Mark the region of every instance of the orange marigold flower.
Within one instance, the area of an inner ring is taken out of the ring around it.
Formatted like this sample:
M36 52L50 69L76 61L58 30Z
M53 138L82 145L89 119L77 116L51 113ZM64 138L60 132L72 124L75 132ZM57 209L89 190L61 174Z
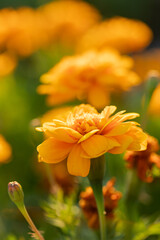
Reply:
M158 73L156 74L160 76L160 49L156 48L158 49L153 49L143 52L145 53L137 54L133 55L134 63L134 69L137 74L144 80L148 78L148 76L152 74L153 73Z
M77 47L77 52L81 52L85 51L89 49L101 49L107 47L112 47L117 49L122 53L129 53L141 50L149 45L153 37L153 35L151 29L144 23L138 20L130 19L122 17L115 17L104 21L90 29L80 40Z
M37 50L45 44L46 44L46 39L43 35L43 26L42 19L43 21L43 16L39 16L37 12L33 9L28 7L23 7L16 10L12 10L12 16L9 25L7 42L6 43L6 47L9 51L13 52L17 55L25 57L31 54L35 51Z
M124 157L124 158L127 162L127 167L130 168L136 169L138 176L142 181L147 182L151 182L153 181L153 177L152 170L154 166L158 167L160 170L160 156L155 153L156 152L159 150L159 144L156 138L153 137L148 135L147 142L147 149L143 151L139 152L135 151L127 152Z
M11 148L9 144L1 134L0 137L0 163L8 162L11 157L12 153L12 152Z
M17 64L17 61L15 57L9 53L7 52L3 52L5 53L1 53L0 56L0 77L6 76L7 75L11 73L15 68Z
M84 177L88 175L90 168L90 163L92 158L96 158L107 152L118 154L122 153L126 150L142 151L146 149L146 135L141 128L137 127L137 123L132 121L130 122L124 122L139 116L139 114L133 113L124 113L125 111L118 112L116 115L110 116L116 111L116 106L108 106L100 113L94 108L89 105L81 105L76 107L66 116L66 120L64 121L57 119L53 119L52 122L45 122L42 127L37 129L45 133L48 138L41 144L37 148L40 156L40 160L49 163L57 163L62 161L68 157L67 162L67 167L70 174L77 176L82 176Z
M46 35L48 35L49 41L52 42L59 41L65 44L69 44L74 43L92 26L99 21L100 21L101 17L98 11L92 6L87 3L82 1L66 0L62 0L58 1L54 1L47 4L41 7L40 7L38 11L40 15L42 15L44 19Z
M89 227L95 229L99 227L99 220L96 202L95 199L92 188L90 187L89 187L84 191L86 192L81 192L80 196L80 200L79 204L87 220ZM121 192L115 190L115 188L113 187L115 183L115 179L111 179L111 180L107 182L107 183L103 188L104 203L105 211L106 214L105 215L107 219L113 219L114 217L114 211L117 207L118 206L118 202L121 198L122 196Z
M44 84L38 87L38 92L41 94L48 94L48 104L53 105L60 104L66 102L71 101L76 98L81 99L87 99L87 102L96 107L100 109L104 108L109 103L110 99L110 93L114 92L123 91L127 91L133 86L139 83L140 80L137 74L131 70L133 63L132 59L126 56L122 56L115 50L107 49L107 50L100 52L93 51L87 52L81 55L66 57L63 59L46 74L42 75L41 80Z

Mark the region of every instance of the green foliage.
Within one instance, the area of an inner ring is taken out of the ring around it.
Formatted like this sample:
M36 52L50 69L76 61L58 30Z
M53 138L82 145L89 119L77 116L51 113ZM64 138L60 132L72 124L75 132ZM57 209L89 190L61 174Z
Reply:
M148 226L146 225L144 230L142 232L138 233L137 234L133 239L134 240L144 240L148 239L148 237L155 235L159 235L156 237L160 236L160 222L156 222ZM156 238L157 240L160 238Z
M64 197L63 192L59 190L57 194L58 195L52 195L50 196L48 201L43 204L42 207L44 209L46 218L49 223L54 226L61 230L61 232L65 235L63 236L73 237L75 234L76 227L79 225L80 217L80 209L75 204L75 197L76 196L72 195L68 197Z

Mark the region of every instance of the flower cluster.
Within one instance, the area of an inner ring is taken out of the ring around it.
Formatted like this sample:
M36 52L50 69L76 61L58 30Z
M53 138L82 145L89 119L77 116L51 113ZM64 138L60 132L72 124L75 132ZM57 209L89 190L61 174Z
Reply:
M99 221L97 208L96 203L94 196L93 191L91 187L87 187L87 189L83 192L82 193L81 191L79 204L87 220L89 227L96 229L99 227ZM103 192L105 211L105 216L107 220L112 220L114 217L114 210L117 208L118 202L121 198L122 196L121 192L115 190L117 189L114 188L115 180L116 179L111 179L111 180L107 182L105 186L103 188Z
M78 176L87 176L89 172L91 159L102 155L107 152L115 154L123 153L126 150L140 151L146 149L146 134L138 127L136 122L130 121L124 122L127 120L133 119L139 115L135 113L124 113L125 111L118 112L116 115L110 116L116 111L116 106L108 106L100 113L94 108L89 105L81 105L76 107L67 114L65 121L57 119L53 119L52 122L45 122L41 128L37 130L44 132L48 138L41 144L37 148L40 156L40 160L49 163L58 163L68 157L67 162L68 170L70 174Z
M89 103L99 109L104 108L110 101L110 93L115 92L127 91L133 86L137 85L140 81L140 80L137 74L131 70L133 65L133 62L131 58L126 56L122 56L115 50L108 49L101 52L94 51L90 51L85 53L81 55L73 56L64 58L46 74L42 75L41 79L42 85L38 87L38 92L41 94L48 94L48 104L53 105L59 104L73 100L76 98L82 100L86 99L88 103Z
M143 151L139 152L127 152L124 157L127 163L127 167L129 168L136 169L138 176L142 181L147 182L152 182L153 180L153 173L152 171L155 165L157 167L160 169L160 155L156 154L156 153L159 149L159 145L157 139L156 139L153 137L148 135L147 142L147 149Z

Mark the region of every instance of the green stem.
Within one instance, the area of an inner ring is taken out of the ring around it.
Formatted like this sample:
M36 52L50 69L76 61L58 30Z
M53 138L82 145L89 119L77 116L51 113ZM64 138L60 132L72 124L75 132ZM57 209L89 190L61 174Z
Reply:
M100 181L90 181L91 186L93 190L97 206L99 217L100 226L101 240L106 240L106 230L104 212L105 214L104 206L104 202L102 190L102 182Z
M91 187L92 187L96 202L98 211L100 226L101 240L106 240L106 232L105 219L104 212L105 214L104 205L104 200L103 196L102 187L103 180L105 169L105 160L104 155L102 156L91 160L91 165L90 172L88 176L90 183Z
M37 236L39 239L40 240L44 240L43 236L41 234L36 227L29 215L24 205L20 205L22 206L18 206L19 209L22 214L30 226L32 230Z
M134 230L133 231L136 222L137 222L139 217L138 208L138 200L140 192L142 186L142 182L139 180L135 171L136 170L130 170L129 172L128 170L126 191L124 198L126 211L126 212L128 220L125 227L125 240L132 239Z
M51 168L49 164L44 163L47 177L50 185L51 191L52 192L54 192L54 188L56 184L55 183L53 175L51 171Z

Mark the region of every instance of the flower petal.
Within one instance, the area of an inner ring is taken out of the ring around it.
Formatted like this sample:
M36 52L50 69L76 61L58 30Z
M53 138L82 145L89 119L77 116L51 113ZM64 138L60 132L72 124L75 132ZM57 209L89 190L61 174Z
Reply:
M105 136L113 136L122 135L127 132L129 128L133 125L133 122L127 122L119 124L112 129L110 130L112 131L105 132Z
M113 105L109 106L106 106L102 112L101 111L101 116L105 118L105 119L109 119L107 118L114 113L116 111L117 107Z
M102 155L110 149L112 149L114 147L119 145L119 144L115 139L111 138L107 138L101 135L93 135L93 136L86 140L81 143L82 147L86 153L87 153L89 157L94 158Z
M95 129L89 132L83 136L81 138L78 143L79 143L86 140L93 135L99 131L99 129Z
M74 146L68 157L67 162L67 166L69 173L76 176L80 176L85 177L89 174L90 166L90 160L89 158L85 158L81 156L83 151L83 150L80 144L78 144Z
M147 144L147 134L144 133L141 128L134 126L132 126L132 127L128 133L133 139L133 142L129 145L127 150L134 151L141 151L146 150Z
M120 154L124 152L126 149L127 151L128 146L133 142L133 138L131 136L125 135L120 136L116 137L116 140L119 142L120 146L118 147L112 148L114 149L109 150L110 153L115 154Z
M82 136L80 133L71 128L65 127L55 127L51 125L49 124L51 123L45 123L43 126L43 128L47 134L52 136L61 141L69 143L74 143L78 141ZM47 133L49 132L50 134Z
M62 142L54 138L50 137L42 143L37 147L37 151L39 152L41 159L41 161L44 161L50 163L57 163L61 161L66 158L68 154L71 150L74 144L70 144L68 143Z

